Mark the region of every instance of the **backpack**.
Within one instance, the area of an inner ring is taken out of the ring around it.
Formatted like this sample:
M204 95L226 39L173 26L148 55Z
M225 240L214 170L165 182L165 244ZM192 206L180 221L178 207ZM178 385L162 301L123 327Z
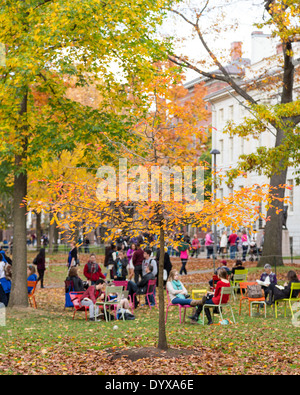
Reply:
M248 285L247 288L247 293L249 298L259 298L263 297L263 294L261 286L257 284L258 285L254 284L256 285Z

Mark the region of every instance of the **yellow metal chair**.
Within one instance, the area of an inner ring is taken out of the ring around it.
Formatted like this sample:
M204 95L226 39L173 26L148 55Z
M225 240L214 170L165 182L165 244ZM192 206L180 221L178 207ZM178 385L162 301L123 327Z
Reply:
M207 294L207 290L205 289L200 289L196 290L192 290L192 299L195 300L201 300L203 296L205 296Z
M291 285L291 289L289 298L287 298L275 300L275 317L278 318L278 306L279 302L284 302L284 317L286 317L286 306L288 302L290 309L292 316L292 320L294 317L294 315L292 307L292 302L300 302L300 292L299 292L297 297L295 298L292 297L293 291L298 290L300 291L300 283L292 283Z

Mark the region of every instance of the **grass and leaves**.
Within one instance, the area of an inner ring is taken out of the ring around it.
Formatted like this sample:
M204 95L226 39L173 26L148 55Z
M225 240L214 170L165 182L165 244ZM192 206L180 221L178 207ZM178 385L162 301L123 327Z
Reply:
M275 374L297 375L300 371L299 328L292 324L290 314L284 319L282 305L277 321L274 316L274 310L268 306L266 319L262 308L256 317L248 317L248 304L244 303L241 316L238 315L239 295L233 303L237 324L204 326L199 324L192 325L187 318L184 324L179 324L178 310L174 307L170 311L166 328L169 347L173 350L189 351L189 355L173 356L168 352L161 352L155 357L151 356L150 350L156 348L158 335L158 309L149 310L146 306L135 310L136 319L132 321L104 322L95 322L85 321L84 313L78 312L72 320L73 310L64 309L64 294L63 281L66 276L66 266L55 262L46 270L45 289L38 288L36 294L38 309L6 310L6 325L0 328L0 374L92 374L105 375L128 374L133 375L178 374L179 368L182 375L201 374L260 374L264 375ZM182 278L189 291L207 283L211 273L195 273ZM188 264L188 270L201 270L213 266L211 261L191 259ZM144 349L149 349L149 358L126 358L124 354ZM285 266L276 272L280 281L284 281L286 273L291 268L300 274L299 266ZM262 270L247 262L250 280L258 278ZM173 267L181 267L178 258L172 258ZM79 270L82 277L83 262ZM118 329L112 329L117 323ZM218 322L217 314L214 321Z

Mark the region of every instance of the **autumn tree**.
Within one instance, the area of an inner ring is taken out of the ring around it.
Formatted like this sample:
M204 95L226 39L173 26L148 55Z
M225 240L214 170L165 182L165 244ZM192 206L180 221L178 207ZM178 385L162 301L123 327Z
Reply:
M224 200L203 199L204 186L201 176L199 159L208 140L207 132L199 127L199 123L206 115L204 99L205 89L200 85L192 98L187 98L187 90L183 88L181 76L172 68L161 65L146 85L142 80L143 90L148 98L147 113L142 112L140 104L135 107L135 101L132 96L133 104L132 108L141 119L128 132L131 137L130 141L111 140L119 162L117 168L111 164L99 167L94 182L87 182L75 174L71 180L66 180L62 177L55 182L45 179L45 186L48 191L48 196L58 196L51 204L55 213L65 212L69 214L59 221L60 228L72 229L81 221L93 227L105 224L110 229L106 234L106 241L112 241L119 236L120 229L130 237L146 232L158 237L155 243L160 250L158 286L159 308L159 320L158 349L168 349L165 324L163 276L165 245L177 245L173 238L174 233L180 234L183 224L190 224L194 226L209 227L213 218L237 228L242 225L249 226L260 214L258 209L259 203L267 196L267 192L254 186L237 192L229 198ZM45 209L49 199L41 201L30 201L33 208Z
M23 200L27 193L28 171L41 165L42 158L48 155L49 160L64 150L72 151L78 141L90 142L93 133L98 135L103 130L120 130L121 118L112 120L107 107L96 111L81 105L67 98L66 91L68 78L75 77L78 85L83 85L93 80L105 80L105 94L109 96L110 84L114 84L116 73L112 71L113 66L117 65L122 76L147 73L147 67L151 67L152 57L157 58L160 43L154 36L157 25L161 23L163 14L161 7L170 5L170 1L117 1L109 3L98 0L52 0L13 1L9 0L1 4L0 13L1 28L0 41L6 47L5 62L1 61L0 72L1 161L9 164L8 173L13 176L13 223L14 235L13 259L14 265L10 306L28 306L26 279L26 205ZM41 107L35 99L37 93L46 96L45 101Z
M278 68L276 74L268 71L273 69L268 65L264 71L250 81L245 81L241 66L240 78L235 78L231 75L222 58L213 49L213 42L209 41L208 33L213 31L217 34L222 34L221 23L210 30L204 29L206 19L211 7L218 6L213 2L208 0L202 2L196 9L189 12L181 11L182 8L173 8L172 12L191 28L200 45L208 56L209 67L200 59L194 61L173 51L168 54L170 60L186 69L191 69L200 75L209 79L224 82L237 98L251 113L249 119L245 121L243 125L230 124L227 131L245 137L257 135L271 129L275 135L275 144L272 148L260 147L250 155L241 157L237 170L254 171L269 176L271 189L276 192L277 197L276 201L270 203L267 215L263 253L258 265L263 265L272 256L276 265L282 265L282 233L284 197L287 171L288 167L299 165L299 138L300 106L294 90L298 74L298 63L294 56L293 47L299 39L300 27L299 23L300 9L299 1L283 0L265 1L265 7L260 8L262 14L267 11L264 21L257 25L260 29L266 26L272 30L272 36L276 38L281 42L283 50L281 59L277 57L275 61ZM274 95L279 95L279 104L270 104ZM258 90L265 100L268 104L262 104L257 96ZM232 172L229 177L233 177L236 173Z

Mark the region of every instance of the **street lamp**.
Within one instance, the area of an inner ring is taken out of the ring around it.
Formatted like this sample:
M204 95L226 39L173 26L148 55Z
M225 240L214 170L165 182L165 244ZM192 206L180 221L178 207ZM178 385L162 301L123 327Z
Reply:
M216 183L216 157L219 153L220 155L220 151L216 149L212 149L210 153L214 157L213 168L214 172L213 185L213 190L214 204L216 200L216 188L217 190ZM215 271L215 264L217 249L217 232L216 219L214 222L214 236L213 255L213 261L214 273Z

